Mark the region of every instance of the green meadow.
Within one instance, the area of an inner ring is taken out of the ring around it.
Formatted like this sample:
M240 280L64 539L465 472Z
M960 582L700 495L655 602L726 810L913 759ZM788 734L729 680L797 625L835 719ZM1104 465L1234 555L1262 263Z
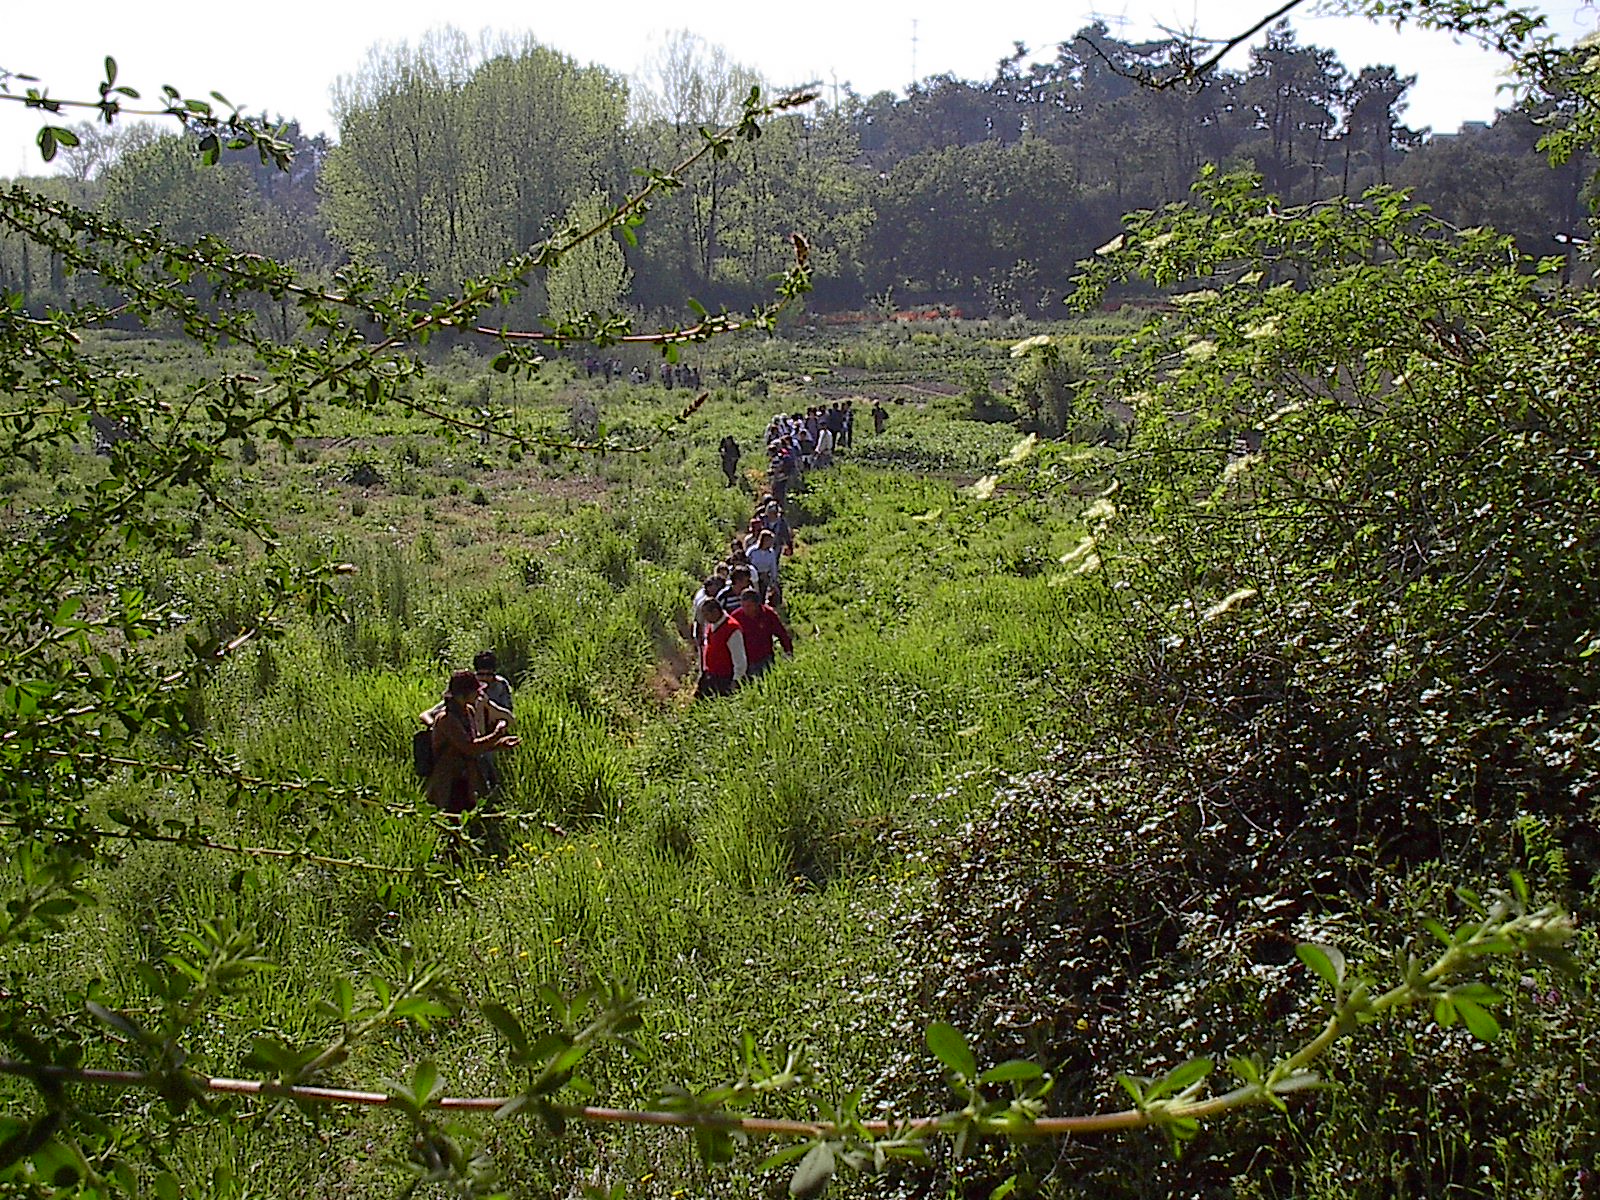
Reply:
M1056 1076L1051 1112L1120 1108L1119 1072L1159 1075L1195 1053L1275 1054L1318 1026L1319 1006L1293 941L1334 935L1377 972L1459 882L1444 851L1399 863L1358 843L1333 876L1286 888L1304 865L1271 814L1185 784L1246 750L1173 734L1190 710L1223 695L1229 681L1182 674L1085 540L1113 511L1099 483L980 483L1022 438L1009 405L1016 329L950 321L935 329L731 341L702 352L708 400L680 426L686 392L590 380L570 361L507 378L467 348L438 353L414 387L436 408L509 407L511 427L551 443L528 452L447 432L412 413L331 410L316 436L240 456L235 499L271 514L281 545L238 544L194 517L187 553L128 552L118 575L179 618L150 653L181 660L185 643L231 647L182 699L207 745L251 779L301 781L229 788L173 775L161 790L110 785L85 800L108 827L136 811L156 837L101 847L92 916L9 952L9 967L60 1008L156 1015L150 972L207 922L253 931L271 968L216 996L185 1042L186 1065L208 1075L260 1077L272 1059L259 1043L323 1046L360 1024L349 1015L426 969L412 1016L350 1041L318 1079L327 1086L390 1092L433 1064L448 1096L511 1096L527 1084L483 1004L527 1015L598 980L634 989L643 1008L631 1045L598 1049L562 1101L647 1109L674 1095L750 1080L747 1043L775 1059L803 1051L807 1085L749 1099L768 1116L928 1117L960 1106L925 1038L933 1022L953 1022L985 1062L1028 1058ZM1578 1195L1594 1103L1572 1072L1599 1029L1579 988L1515 968L1498 980L1532 1076L1462 1035L1394 1022L1331 1054L1335 1090L1288 1111L1225 1116L1176 1157L1158 1133L933 1147L930 1161L838 1177L836 1190L870 1195L1318 1196L1417 1194L1464 1177L1483 1195ZM158 1196L384 1196L433 1185L395 1157L407 1128L393 1112L237 1101L217 1120L165 1115L147 1095L93 1096L104 1111L148 1121L160 1153L127 1182ZM856 445L791 498L798 550L782 569L796 656L728 700L693 703L688 597L749 513L762 478L756 441L772 413L847 398L858 410ZM733 1137L708 1168L686 1131L472 1115L451 1119L511 1196L781 1195L789 1174L756 1169L783 1141ZM516 687L518 749L502 756L505 784L465 831L425 805L412 772L409 738L451 671L488 647ZM2 482L11 519L95 485L100 462L86 446L12 468ZM1528 817L1513 853L1478 861L1476 880L1514 861L1546 889L1570 885L1551 826ZM179 395L214 362L132 338L98 347ZM321 612L276 612L270 575L281 561L343 563ZM85 1065L125 1067L128 1055L86 1015L79 1031ZM715 446L731 432L747 452L738 486L723 486ZM1055 449L1060 470L1113 457L1117 431L1099 445ZM1109 340L1098 317L1074 331L1092 358ZM1132 565L1162 546L1150 530L1126 535ZM875 399L891 414L880 437L866 415ZM624 450L563 447L599 434Z

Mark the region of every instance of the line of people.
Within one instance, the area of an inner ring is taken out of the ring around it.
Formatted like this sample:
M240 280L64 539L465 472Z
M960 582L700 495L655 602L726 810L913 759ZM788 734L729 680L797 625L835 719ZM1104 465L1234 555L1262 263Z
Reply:
M792 657L794 639L777 611L782 602L782 559L793 554L795 538L783 511L789 492L800 483L806 470L833 465L835 451L853 446L855 413L852 400L810 407L803 413L777 413L767 425L765 442L769 463L769 484L746 528L732 538L727 556L702 583L691 603L693 635L700 670L695 698L729 694L748 679L759 677L775 663L775 644ZM722 468L730 486L735 482L740 450L736 440L727 435L719 447ZM874 425L881 430L875 403Z
M757 678L773 666L779 646L787 656L793 656L793 636L776 609L782 597L781 569L783 558L794 553L794 536L778 500L769 492L760 497L747 527L732 537L727 555L704 580L691 602L694 641L700 670L695 693L697 699L728 694L749 679Z

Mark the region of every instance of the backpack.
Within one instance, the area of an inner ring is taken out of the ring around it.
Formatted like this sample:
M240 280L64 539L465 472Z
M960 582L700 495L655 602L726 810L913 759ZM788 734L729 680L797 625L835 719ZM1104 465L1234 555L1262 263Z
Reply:
M433 745L433 732L431 728L425 727L414 733L412 740L412 751L414 772L419 779L426 780L431 776L435 763L435 755Z

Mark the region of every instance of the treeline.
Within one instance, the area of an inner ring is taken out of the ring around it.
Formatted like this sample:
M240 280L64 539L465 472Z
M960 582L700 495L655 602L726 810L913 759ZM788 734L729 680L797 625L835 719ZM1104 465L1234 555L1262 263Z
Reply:
M625 306L644 312L676 309L687 294L711 305L744 306L790 261L792 231L810 239L819 309L842 310L944 302L984 316L1053 312L1077 262L1117 233L1123 213L1182 199L1203 163L1254 167L1289 202L1359 194L1376 183L1411 187L1447 221L1509 231L1528 254L1557 254L1585 229L1587 163L1551 168L1536 148L1550 100L1501 113L1494 122L1431 138L1403 122L1410 78L1381 65L1350 72L1330 50L1300 45L1286 24L1272 29L1244 71L1215 71L1203 86L1150 89L1139 80L1169 70L1184 50L1177 41L1123 42L1095 23L1038 62L1020 45L987 82L933 75L902 97L830 89L807 113L779 119L669 189L631 245L600 243L505 305L504 318L516 323ZM666 172L703 143L702 130L735 121L750 89L768 82L692 34L680 34L633 80L574 60L529 39L487 38L476 44L447 29L413 45L381 46L335 88L338 143L303 138L294 170L286 175L240 157L206 169L188 140L137 130L114 137L85 125L63 176L24 181L138 226L157 225L183 241L204 236L317 271L344 267L455 284L572 225L584 226L640 183L639 167ZM83 285L19 236L0 236L0 286L42 306L83 298Z

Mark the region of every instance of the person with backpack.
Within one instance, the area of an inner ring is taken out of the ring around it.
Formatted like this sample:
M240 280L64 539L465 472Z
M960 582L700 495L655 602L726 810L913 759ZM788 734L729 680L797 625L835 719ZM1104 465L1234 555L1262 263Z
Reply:
M485 787L481 758L498 749L512 749L518 744L518 739L506 731L511 714L483 697L484 686L473 671L453 672L441 703L419 716L425 726L432 760L424 790L429 801L444 811L461 815L471 810ZM482 732L485 721L495 721L487 732Z

